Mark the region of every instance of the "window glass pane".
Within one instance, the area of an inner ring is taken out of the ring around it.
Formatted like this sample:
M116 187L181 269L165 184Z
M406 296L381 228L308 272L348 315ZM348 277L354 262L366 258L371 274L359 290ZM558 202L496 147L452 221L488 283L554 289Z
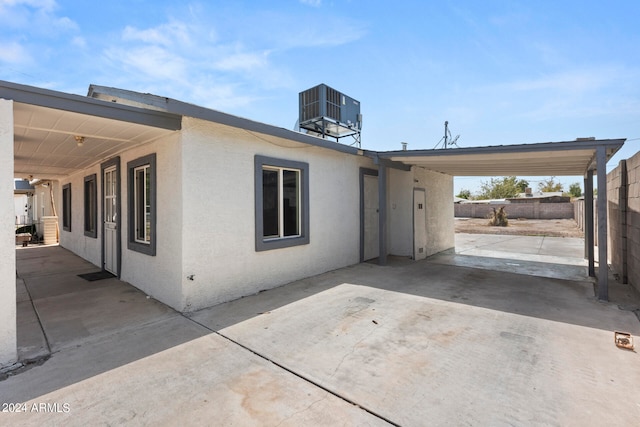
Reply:
M106 180L105 187L105 191L107 196L111 196L115 193L113 193L112 182L112 172L110 171L106 172L105 176Z
M68 229L70 226L70 210L71 206L70 203L70 189L68 188L64 188L63 191L63 227Z
M275 170L263 169L263 233L264 237L279 237L279 206L278 181L279 171Z
M289 170L283 170L283 210L284 236L294 236L300 234L299 229L299 171Z
M95 210L96 184L95 180L92 179L85 181L85 231L90 232L94 232L96 227L95 220Z
M135 211L136 215L135 219L136 223L136 239L145 241L145 233L146 229L145 222L145 212L146 208L145 203L145 169L137 169L135 172Z

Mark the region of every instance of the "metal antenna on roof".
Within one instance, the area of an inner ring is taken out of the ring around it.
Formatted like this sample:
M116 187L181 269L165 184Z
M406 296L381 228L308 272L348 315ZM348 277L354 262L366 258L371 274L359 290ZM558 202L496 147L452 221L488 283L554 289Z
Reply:
M458 147L457 144L458 138L459 140L460 135L455 135L457 136L453 139L450 131L448 127L448 121L445 121L444 126L445 124L445 130L443 138L438 142L434 148L434 149L439 147L438 146L442 143L442 148L445 149L449 147L447 146L454 146Z

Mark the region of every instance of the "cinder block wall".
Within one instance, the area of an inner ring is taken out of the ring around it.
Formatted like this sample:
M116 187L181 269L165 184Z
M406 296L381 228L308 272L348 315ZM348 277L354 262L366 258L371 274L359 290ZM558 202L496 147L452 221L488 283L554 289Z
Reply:
M456 217L487 218L495 206L496 210L503 205L509 218L544 219L574 219L574 207L572 203L568 202L566 203L523 203L501 204L475 204L467 203L454 205L454 216Z
M618 274L623 283L629 283L640 291L640 152L628 159L621 161L619 165L607 175L608 213L608 228L609 250L608 257L613 271Z

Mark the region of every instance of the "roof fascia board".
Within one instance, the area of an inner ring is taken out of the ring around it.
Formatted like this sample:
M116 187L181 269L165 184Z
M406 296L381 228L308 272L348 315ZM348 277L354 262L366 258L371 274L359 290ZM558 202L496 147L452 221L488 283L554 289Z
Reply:
M66 93L3 81L0 80L0 98L9 99L15 102L83 114L169 130L180 130L182 117L177 114L139 108L124 105Z
M608 148L614 148L612 155L624 144L627 138L617 139L596 140L582 141L552 142L545 143L525 144L496 146L476 147L468 147L443 150L427 150L387 151L379 152L378 155L385 158L398 157L430 157L453 156L467 154L490 154L513 153L527 153L541 151L557 151L587 149L594 149L599 146L605 146Z
M365 156L373 159L375 165L381 165L387 167L404 171L410 171L412 166L413 165L408 165L404 163L383 158L378 157L378 152L365 150L364 153Z

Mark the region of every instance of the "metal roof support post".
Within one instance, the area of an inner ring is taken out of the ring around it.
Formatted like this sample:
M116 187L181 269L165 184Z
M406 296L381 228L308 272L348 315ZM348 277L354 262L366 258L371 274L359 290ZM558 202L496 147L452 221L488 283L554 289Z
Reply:
M378 167L378 182L379 204L379 217L378 215L379 223L379 265L383 266L387 264L387 202L386 198L387 188L387 167L383 165L383 162L379 162Z
M584 192L585 196L584 201L584 226L586 259L588 259L588 273L589 277L595 277L595 258L594 223L594 206L593 183L593 170L588 170L586 174Z
M597 206L598 222L598 247L599 251L598 286L598 299L604 301L608 301L608 262L607 257L608 253L607 226L608 228L607 213L607 205L608 201L607 197L606 154L606 148L598 145L596 153L597 166L598 200Z

